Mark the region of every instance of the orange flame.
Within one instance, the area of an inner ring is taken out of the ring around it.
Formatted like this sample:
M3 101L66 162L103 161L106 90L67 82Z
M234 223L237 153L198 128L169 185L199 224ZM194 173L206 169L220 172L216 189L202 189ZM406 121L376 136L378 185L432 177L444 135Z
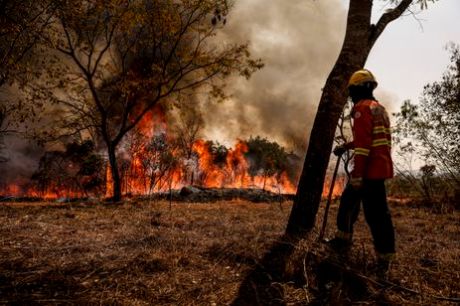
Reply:
M343 177L338 177L336 178L334 186L331 187L331 184L330 177L326 177L326 179L324 183L322 195L323 198L327 198L329 194L331 188L333 188L332 193L332 198L336 198L340 197L345 187L345 178Z
M255 175L250 172L251 164L246 155L249 149L247 143L242 140L237 140L235 146L226 152L225 160L216 162L215 156L209 143L202 139L196 140L192 145L193 159L180 161L179 153L173 148L168 148L171 157L168 163L161 164L161 160L157 160L163 152L154 152L147 143L160 132L167 133L166 116L162 107L158 106L146 114L139 123L137 131L141 136L140 142L128 149L128 166L120 167L120 174L122 178L122 194L145 195L154 192L166 191L171 188L176 189L190 184L210 188L255 188L270 191L275 193L292 194L296 193L296 182L285 172L269 175L263 174ZM35 196L47 199L55 199L63 197L80 197L84 196L81 192L70 190L64 190L58 186L50 186L45 190L39 191L31 188L24 190L18 185L11 185L6 188L2 188L1 193L16 196ZM331 187L329 180L326 180L323 191L323 197L327 196L330 189L333 188L333 197L340 196L344 186L344 179L338 178L335 185ZM113 197L113 180L110 166L108 162L105 171L106 182L105 197Z
M111 168L109 164L107 164L106 171L106 190L105 194L106 198L111 198L113 195L114 194L113 189L113 181L112 177Z
M63 198L81 198L85 195L80 191L63 188L57 184L49 186L48 185L46 189L40 190L38 188L27 186L31 184L25 182L21 183L14 183L4 186L0 190L0 195L6 196L17 197L21 197L40 198L46 200L53 200Z

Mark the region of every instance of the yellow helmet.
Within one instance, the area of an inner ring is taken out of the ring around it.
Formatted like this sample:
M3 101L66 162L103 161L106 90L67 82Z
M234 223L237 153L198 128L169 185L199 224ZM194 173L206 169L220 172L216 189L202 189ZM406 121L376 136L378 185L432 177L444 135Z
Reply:
M353 73L349 80L348 85L347 87L354 86L358 86L363 85L363 84L368 82L372 84L373 84L373 88L376 88L378 84L374 76L370 71L365 69L361 69Z

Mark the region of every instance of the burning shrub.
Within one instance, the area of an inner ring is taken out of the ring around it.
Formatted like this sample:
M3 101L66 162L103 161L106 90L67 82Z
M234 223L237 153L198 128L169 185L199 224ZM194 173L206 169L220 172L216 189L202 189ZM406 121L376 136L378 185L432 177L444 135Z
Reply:
M176 147L175 143L169 139L164 132L154 134L153 136L146 136L138 132L133 134L126 146L127 155L120 166L122 186L125 193L136 194L150 194L155 191L164 191L170 187L172 177L177 170L178 159L175 155Z
M271 142L265 138L257 137L253 138L251 137L247 142L248 150L245 155L249 159L250 163L249 172L251 176L261 175L265 178L272 176L276 176L279 177L282 173L287 171L289 163L288 162L288 154L285 149L275 142ZM265 190L265 179L263 188Z
M219 144L218 142L208 141L206 143L213 158L213 162L221 167L225 165L229 149L223 145Z
M36 182L36 188L40 196L56 198L65 196L72 197L88 196L89 193L96 194L102 193L104 180L103 171L104 164L103 160L98 154L94 152L94 145L92 141L88 140L81 143L74 142L67 145L65 151L48 151L41 157L38 170L32 176L32 180Z
M153 136L146 135L145 131L135 130L130 134L129 142L125 142L124 157L120 162L122 189L124 194L139 195L150 195L154 192L163 192L188 186L193 186L207 188L259 188L275 192L293 193L295 188L289 172L293 172L294 167L298 171L297 163L292 162L291 154L287 154L283 148L275 143L259 137L245 141L239 140L233 148L229 148L215 141L200 139L196 139L186 148L181 137L172 137L165 131L160 132L154 128L146 131L154 131ZM107 196L110 196L110 175L107 175Z
M247 142L248 150L246 154L247 158L249 158L251 162L251 165L249 170L252 175L256 175L262 172L267 175L273 175L285 170L287 165L287 154L284 149L284 148L275 142L271 142L265 138L257 137L255 138L250 138Z
M166 182L171 182L171 178L179 160L174 155L174 145L167 138L164 132L153 137L147 147L147 153L144 157L143 162L147 170L147 173L150 179L149 192L151 192L156 186L160 190Z

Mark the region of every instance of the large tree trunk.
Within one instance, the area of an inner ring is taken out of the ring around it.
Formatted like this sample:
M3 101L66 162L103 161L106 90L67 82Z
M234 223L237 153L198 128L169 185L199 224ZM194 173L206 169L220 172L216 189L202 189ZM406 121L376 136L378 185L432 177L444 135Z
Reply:
M109 161L111 169L112 181L113 194L112 199L113 202L117 202L120 201L122 196L121 191L121 183L116 154L116 146L114 145L108 145L108 149Z
M308 149L286 231L289 236L301 236L311 230L314 225L321 198L325 176L331 152L337 124L342 111L347 99L347 81L353 72L363 67L373 45L388 23L400 16L412 2L411 0L403 0L397 8L384 14L376 25L370 25L372 6L372 0L350 0L345 39L339 56L326 82L320 101L310 137Z

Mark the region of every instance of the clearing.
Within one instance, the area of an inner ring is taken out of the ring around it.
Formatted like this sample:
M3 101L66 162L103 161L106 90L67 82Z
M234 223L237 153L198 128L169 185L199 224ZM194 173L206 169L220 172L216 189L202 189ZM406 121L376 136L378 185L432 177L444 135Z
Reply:
M213 203L150 202L131 199L120 205L110 205L102 203L0 203L0 304L98 304L141 305L228 305L236 298L241 283L283 232L292 203L253 203L245 201L224 201ZM391 208L397 236L398 257L390 270L389 283L383 285L370 271L375 259L370 234L361 214L356 230L352 256L344 269L350 272L367 287L359 292L334 292L335 288L344 288L331 281L323 288L318 279L314 263L328 256L326 245L316 242L318 230L299 243L290 257L282 280L274 280L270 286L277 288L280 297L271 304L304 305L332 304L339 299L344 305L348 302L369 304L384 303L390 304L453 305L460 296L460 211L437 214L428 209L392 203ZM337 204L332 204L327 235L333 235ZM320 210L317 222L317 228L324 212ZM268 302L261 297L261 304Z

